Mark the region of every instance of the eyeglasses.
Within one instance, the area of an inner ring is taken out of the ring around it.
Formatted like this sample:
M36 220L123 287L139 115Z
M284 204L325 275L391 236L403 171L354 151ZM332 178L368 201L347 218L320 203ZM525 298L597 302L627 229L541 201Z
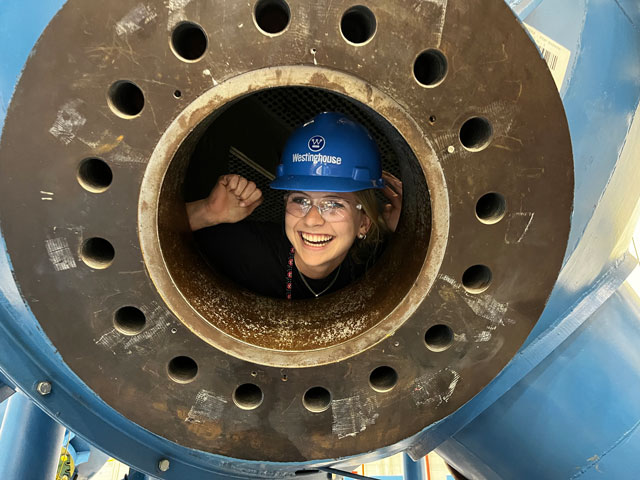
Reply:
M338 222L347 220L354 214L354 210L362 210L362 204L353 205L345 199L328 199L328 198L313 200L305 196L294 194L290 194L286 196L286 212L296 217L302 218L306 216L314 205L324 220L328 222Z

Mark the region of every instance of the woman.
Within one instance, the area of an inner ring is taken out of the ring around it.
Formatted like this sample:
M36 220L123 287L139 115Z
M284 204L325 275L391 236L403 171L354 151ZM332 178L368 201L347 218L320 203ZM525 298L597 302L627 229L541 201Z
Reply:
M206 199L186 204L189 221L203 252L216 268L245 287L257 293L278 298L312 298L338 290L362 275L379 254L386 234L397 226L402 201L402 184L397 178L381 170L378 150L374 141L363 127L341 114L326 111L295 131L287 141L275 179L270 188L286 191L284 233L281 225L242 221L262 203L262 193L255 184L238 175L224 175ZM391 202L380 213L374 189L380 189Z

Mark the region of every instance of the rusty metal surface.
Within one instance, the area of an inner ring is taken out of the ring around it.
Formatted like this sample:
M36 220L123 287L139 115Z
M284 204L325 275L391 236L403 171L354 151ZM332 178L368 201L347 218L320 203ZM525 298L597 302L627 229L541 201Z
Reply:
M540 315L560 268L568 235L573 183L570 141L562 106L546 66L502 0L398 3L385 0L366 2L376 18L376 34L364 45L350 45L340 33L340 17L352 5L345 1L292 2L289 26L280 35L264 35L253 22L254 2L188 1L175 3L126 1L105 5L71 0L51 22L28 62L8 112L0 150L0 220L21 293L68 365L108 404L142 427L182 445L236 458L277 461L335 458L370 451L403 440L457 409L489 382L515 354ZM377 110L393 135L402 134L411 151L399 159L406 195L399 230L369 278L327 298L290 304L239 292L204 267L192 245L181 205L182 185L191 154L217 107L267 87L320 87ZM185 63L172 52L170 38L176 24L186 20L199 24L208 37L203 58ZM413 76L413 60L425 49L439 49L448 59L447 77L435 87L420 86ZM108 101L109 87L121 80L134 82L144 94L144 108L135 116L115 115ZM92 157L105 160L114 179L103 192L88 191L76 180L81 161ZM471 117L485 117L494 130L487 148L466 150L458 137L463 124ZM86 239L107 238L116 254L107 268L93 268L79 255ZM487 192L500 192L507 202L504 218L489 226L476 218L476 202ZM114 313L123 306L137 306L146 316L144 330L129 336L114 327ZM478 294L463 287L463 272L477 264L491 267L491 286ZM183 355L196 361L198 373L189 383L175 382L168 374L170 360ZM237 386L248 383L259 386L264 397L254 410L238 408L232 398ZM314 385L326 388L333 399L325 411L313 413L302 404L303 394ZM369 374L380 365L394 368L398 383L388 392L375 391L369 384ZM449 327L454 335L447 349L427 349L424 334L437 324Z

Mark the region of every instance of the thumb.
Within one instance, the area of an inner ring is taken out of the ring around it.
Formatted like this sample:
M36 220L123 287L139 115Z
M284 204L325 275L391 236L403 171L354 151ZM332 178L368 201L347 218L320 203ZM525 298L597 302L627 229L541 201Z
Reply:
M259 206L263 203L264 198L262 197L247 207L250 212L252 212Z

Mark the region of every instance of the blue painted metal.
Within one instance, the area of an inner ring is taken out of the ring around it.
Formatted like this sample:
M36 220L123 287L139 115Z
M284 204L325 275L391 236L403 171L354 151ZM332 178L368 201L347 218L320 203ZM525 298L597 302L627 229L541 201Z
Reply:
M508 0L507 3L512 9L515 14L521 19L526 18L531 13L541 4L543 0Z
M145 474L132 469L129 472L127 479L130 480L154 480L154 478L149 476Z
M6 399L0 403L0 425L1 425L8 403L8 399Z
M603 478L634 478L640 471L640 457L628 453L638 451L640 439L638 428L640 424L640 353L637 347L637 340L640 333L640 305L637 293L626 285L613 295L565 342L556 349L525 378L467 426L440 446L438 452L464 473L471 473L473 478L589 478L592 474ZM602 365L617 368L613 372Z
M521 351L494 382L466 406L432 430L426 448L440 445L437 451L461 471L473 478L588 478L606 473L606 478L624 478L640 471L638 460L629 452L640 450L638 392L633 390L640 372L640 362L633 346L640 340L638 298L628 287L619 287L633 265L633 260L623 258L638 217L638 185L640 170L636 167L640 132L640 119L637 113L640 96L640 83L636 74L640 66L637 2L556 2L547 0L539 4L524 21L573 51L568 73L561 92L570 126L575 157L576 192L571 236L563 269L543 315Z
M633 262L624 255L639 213L637 153L640 149L640 118L637 114L640 97L640 8L637 0L507 0L519 18L572 51L567 75L560 91L570 127L575 158L575 212L564 266L540 321L517 356L489 386L456 413L400 444L357 458L302 464L298 468L312 468L322 465L347 466L409 449L414 459L435 448L462 472L475 478L588 478L605 474L607 478L627 478L640 470L636 453L640 451L639 410L640 361L636 347L640 342L640 299L623 283ZM212 471L226 479L279 467L275 464L243 462L188 449L159 438L128 421L108 407L67 368L38 325L15 284L0 229L0 373L8 383L21 386L42 408L116 457L127 460L143 472L163 478L210 478ZM5 0L0 6L0 43L14 47L0 50L0 126L21 69L42 30L65 1L61 0ZM43 397L34 395L34 384L44 377L54 384L53 394ZM162 474L155 469L159 458L171 459L171 471ZM11 371L1 370L11 364Z
M66 0L27 0L23 1L11 0L4 0L0 8L0 43L5 46L0 51L0 65L2 70L0 74L0 127L3 125L8 105L18 79L27 58L44 29L54 15L64 4Z
M73 458L75 466L88 462L91 454L91 448L89 444L83 441L72 432L67 430L64 435L63 444L67 449Z
M31 400L21 393L17 393L9 399L0 431L0 479L51 479L55 478L60 456L64 430L62 426L39 409Z
M11 385L7 379L3 377L0 372L0 405L14 393L14 389L13 385ZM0 414L0 420L2 417Z
M426 468L424 458L419 458L418 460L414 461L406 452L403 456L403 474L404 480L425 480L427 476L426 473Z

